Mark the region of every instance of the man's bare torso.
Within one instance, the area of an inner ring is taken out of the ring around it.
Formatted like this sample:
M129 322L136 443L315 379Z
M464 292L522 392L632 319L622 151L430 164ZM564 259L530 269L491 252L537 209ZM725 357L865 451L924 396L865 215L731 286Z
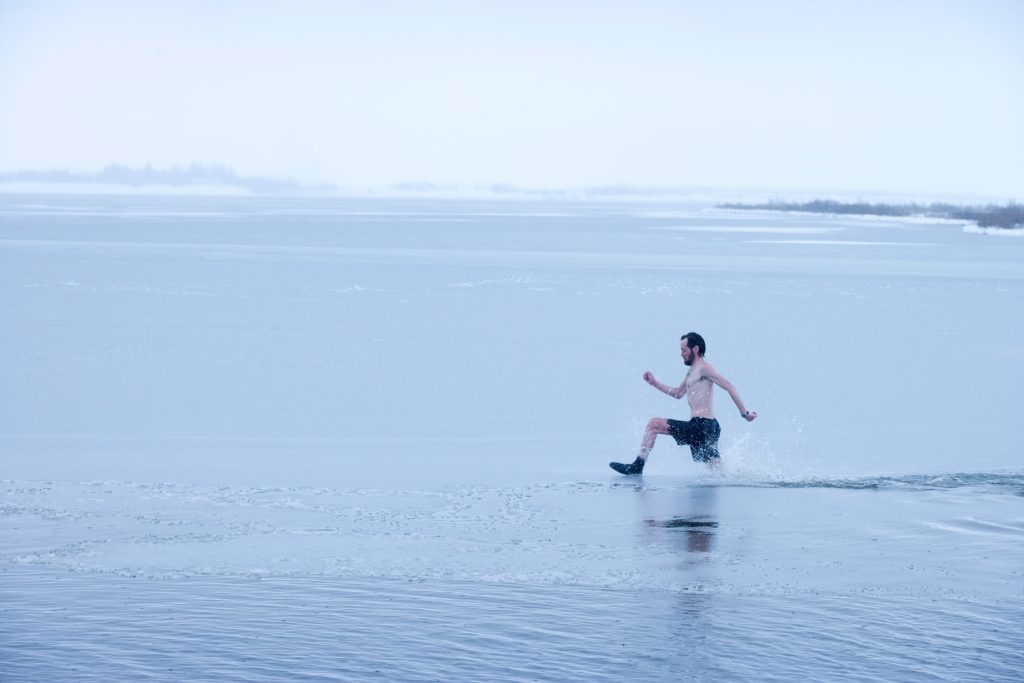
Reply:
M691 366L685 380L686 394L692 417L713 418L713 399L712 392L714 385L712 381L704 376L704 369L712 367L704 360Z

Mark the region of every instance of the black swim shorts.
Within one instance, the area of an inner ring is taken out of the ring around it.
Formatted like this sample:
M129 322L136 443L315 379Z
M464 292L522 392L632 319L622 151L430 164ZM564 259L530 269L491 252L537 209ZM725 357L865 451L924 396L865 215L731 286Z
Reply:
M717 419L696 417L688 421L668 419L669 433L679 445L690 445L693 460L700 462L717 461L720 457L718 450L718 442L721 430Z

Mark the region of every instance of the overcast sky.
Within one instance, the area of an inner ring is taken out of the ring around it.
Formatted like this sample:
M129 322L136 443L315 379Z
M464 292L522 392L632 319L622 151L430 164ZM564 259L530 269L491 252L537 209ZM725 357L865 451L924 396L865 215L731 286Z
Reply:
M229 164L242 174L278 175L358 187L408 181L469 184L503 182L539 188L610 184L861 190L1022 198L1024 190L1024 3L1016 0L834 1L537 1L374 0L343 2L88 1L0 0L0 170L65 168L94 171L110 163L164 166L196 162Z

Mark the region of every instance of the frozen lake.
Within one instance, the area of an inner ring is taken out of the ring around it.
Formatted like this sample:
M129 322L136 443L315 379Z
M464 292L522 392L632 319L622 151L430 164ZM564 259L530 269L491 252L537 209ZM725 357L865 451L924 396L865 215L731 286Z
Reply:
M343 680L1016 679L1024 662L1024 434L1017 414L1024 371L1024 239L971 234L951 223L716 211L698 204L35 196L0 195L0 578L0 680ZM644 369L673 385L686 373L678 354L679 336L692 329L708 339L708 357L761 416L748 425L718 391L724 472L713 474L668 440L658 442L642 479L627 479L607 469L608 460L632 461L648 417L687 417L686 408L642 382Z

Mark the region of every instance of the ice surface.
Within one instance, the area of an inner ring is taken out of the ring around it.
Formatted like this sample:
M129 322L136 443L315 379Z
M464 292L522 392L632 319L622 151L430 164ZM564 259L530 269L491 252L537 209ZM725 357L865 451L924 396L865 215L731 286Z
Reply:
M145 197L8 197L0 198L0 373L0 565L4 606L0 678L19 680L158 677L257 680L300 678L620 680L637 670L650 679L907 677L913 674L1008 680L1019 670L1024 556L1018 385L1024 374L1024 242L968 233L951 223L712 211L701 205ZM719 392L724 470L712 473L671 442L658 442L642 480L624 479L607 468L608 460L631 460L649 416L686 417L685 405L652 390L640 379L645 369L671 384L683 378L677 339L691 329L705 334L710 358L761 417L748 425ZM539 641L549 642L528 665L515 654ZM255 638L267 654L247 654L236 643ZM290 623L274 622L267 606L277 604ZM122 602L137 610L133 619L117 619Z

